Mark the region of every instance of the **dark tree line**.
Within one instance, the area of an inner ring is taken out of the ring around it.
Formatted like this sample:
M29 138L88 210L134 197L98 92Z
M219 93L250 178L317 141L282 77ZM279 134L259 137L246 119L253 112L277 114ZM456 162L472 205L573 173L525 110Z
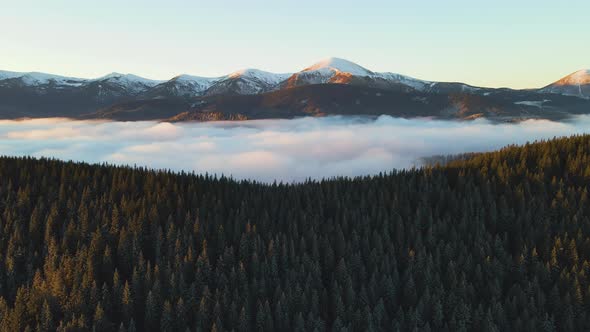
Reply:
M504 149L434 167L352 179L341 178L293 185L268 185L190 174L24 158L0 158L0 331L362 331L582 331L590 329L590 209L588 191L590 180L590 136L577 136Z

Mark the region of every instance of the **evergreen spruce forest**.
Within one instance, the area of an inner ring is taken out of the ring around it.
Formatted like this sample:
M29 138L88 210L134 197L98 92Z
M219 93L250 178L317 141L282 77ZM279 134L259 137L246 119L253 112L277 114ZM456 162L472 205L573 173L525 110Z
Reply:
M0 331L458 331L590 331L590 136L574 136L516 146L418 169L401 170L370 177L338 178L294 184L266 184L202 175L41 159L0 157Z

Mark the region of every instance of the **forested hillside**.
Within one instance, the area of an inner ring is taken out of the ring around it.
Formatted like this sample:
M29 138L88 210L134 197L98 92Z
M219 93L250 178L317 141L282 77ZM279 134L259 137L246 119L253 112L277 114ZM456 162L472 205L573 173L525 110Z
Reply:
M590 207L587 187L590 183L590 135L514 147L450 162L446 166L397 172L373 177L330 180L293 185L267 185L201 176L130 168L4 157L0 159L0 331L377 331L582 331L590 329Z

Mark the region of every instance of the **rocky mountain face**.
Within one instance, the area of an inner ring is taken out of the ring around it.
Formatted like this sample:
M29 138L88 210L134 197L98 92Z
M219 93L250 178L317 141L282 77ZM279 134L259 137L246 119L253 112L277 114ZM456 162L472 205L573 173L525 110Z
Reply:
M448 94L411 91L386 90L346 84L317 84L305 85L258 94L246 95L217 95L197 97L189 100L183 99L155 99L121 103L103 109L89 116L91 118L103 118L115 120L134 120L157 119L169 121L192 121L237 120L279 118L286 119L305 116L349 115L362 115L373 116L386 115L409 118L416 117L433 117L452 120L470 120L480 118L501 122L510 122L531 119L543 119L562 120L576 114L589 113L590 101L576 97L556 95L551 95L552 100L545 99L550 95L527 91L497 91L487 95L467 93L454 93Z
M388 114L400 116L432 116L463 119L482 117L502 119L539 118L560 118L573 114L590 112L590 70L579 71L541 89L535 90L492 89L471 86L463 83L426 81L399 74L375 72L349 61L337 58L330 58L318 62L296 73L276 74L254 69L240 70L224 76L211 78L187 75L180 75L166 81L151 80L130 74L113 73L96 79L82 79L39 73L23 73L0 71L0 117L4 118L61 116L90 118L95 117L132 120L157 119L193 120L206 119L235 119L337 114Z

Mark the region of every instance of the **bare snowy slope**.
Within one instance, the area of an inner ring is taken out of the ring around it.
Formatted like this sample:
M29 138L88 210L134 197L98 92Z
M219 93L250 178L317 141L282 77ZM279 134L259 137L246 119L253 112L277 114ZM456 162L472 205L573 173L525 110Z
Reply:
M22 72L0 71L0 84L18 83L29 86L39 86L51 84L58 85L80 86L82 84L88 81L87 79L69 77L37 72Z
M555 82L540 90L541 92L575 96L587 99L590 99L590 69L584 69L575 72Z
M232 73L215 82L205 93L206 95L233 94L246 95L263 93L277 89L282 81L283 81L291 75L289 74L277 74L255 69L244 69Z

